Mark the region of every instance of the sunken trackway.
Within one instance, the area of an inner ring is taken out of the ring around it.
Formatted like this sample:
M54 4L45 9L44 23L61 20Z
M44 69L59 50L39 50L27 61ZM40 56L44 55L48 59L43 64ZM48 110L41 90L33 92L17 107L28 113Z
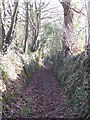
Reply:
M77 115L73 107L72 108L72 104L70 107L67 106L66 101L67 99L65 93L60 89L59 84L55 77L53 76L53 72L49 69L44 68L40 70L35 74L35 75L32 81L28 86L26 90L24 91L23 96L25 96L29 102L28 102L23 106L27 108L27 107L30 108L31 112L32 113L27 116L27 117L36 118L69 118L67 117L72 118L73 116L73 115L77 117Z

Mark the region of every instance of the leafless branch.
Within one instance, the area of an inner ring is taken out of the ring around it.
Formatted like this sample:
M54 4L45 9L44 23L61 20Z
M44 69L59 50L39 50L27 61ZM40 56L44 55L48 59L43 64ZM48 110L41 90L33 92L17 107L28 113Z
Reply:
M82 27L79 31L77 35L78 36L82 30L86 28L86 26Z
M42 18L41 19L41 20L49 18L47 19L50 19L53 17L47 16Z
M71 9L75 12L79 14L81 13L82 14L85 16L86 16L82 11L83 7L81 10L77 10L77 7L76 9L71 7L70 5L70 9ZM64 3L64 4L68 5L69 6L67 2ZM63 2L62 2L59 0L60 3L63 4Z

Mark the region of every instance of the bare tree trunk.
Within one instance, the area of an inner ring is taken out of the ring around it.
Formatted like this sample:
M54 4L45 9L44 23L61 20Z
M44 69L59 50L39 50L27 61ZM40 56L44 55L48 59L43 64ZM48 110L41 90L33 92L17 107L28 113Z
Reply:
M1 24L0 29L0 86L2 86L2 73L1 66L2 56L1 52L2 54L2 26L1 13L1 4L0 6L0 26ZM2 119L2 101L0 100L0 120ZM0 89L0 99L2 97L2 89Z
M73 38L73 14L72 10L70 6L70 0L67 0L67 3L66 0L62 0L61 4L62 4L64 11L64 28L63 39L63 43L62 41L63 45L63 48L65 56L70 55L68 54L72 54L72 50Z
M7 45L9 46L11 43L11 42L10 38L12 33L14 22L14 20L16 13L18 5L18 2L15 2L15 7L11 20L11 25L7 34L5 38L5 47L6 49L3 51L7 51Z
M90 1L88 2L88 40L86 44L86 50L87 50L88 61L90 61ZM89 67L89 66L88 66ZM90 69L90 68L89 69Z
M26 49L26 45L28 37L28 2L26 2L26 32L25 36L24 47L23 51L24 53Z
M35 1L34 3L35 7L35 14L32 8L32 5L30 5L31 9L30 10L30 14L31 18L30 16L31 21L30 19L31 32L32 36L31 34L32 37L31 40L32 38L31 42L32 40L30 47L31 45L31 51L34 52L38 49L39 43L38 37L40 29L41 17L41 0L38 8L37 7L36 0ZM32 14L34 13L35 17L33 18ZM34 21L34 19L35 19L35 20Z
M4 13L4 15L3 20L5 24L6 19L6 15L5 8L5 0L2 0L2 5Z
M2 49L2 27L0 27L0 53ZM2 25L1 18L1 8L0 11L0 25Z
M1 10L0 11L0 26L1 24L0 31L0 50L2 50L4 42L5 34L5 32L2 21Z

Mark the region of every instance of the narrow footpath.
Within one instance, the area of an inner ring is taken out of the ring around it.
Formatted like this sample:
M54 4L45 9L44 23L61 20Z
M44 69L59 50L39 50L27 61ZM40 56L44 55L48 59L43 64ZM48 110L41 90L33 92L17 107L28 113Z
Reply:
M36 118L59 118L57 119L62 118L68 118L77 117L77 115L74 108L73 109L73 105L72 105L68 107L67 104L67 98L65 94L60 88L59 84L57 80L54 76L52 70L48 68L43 68L39 70L34 76L32 81L28 86L26 90L24 92L22 96L24 96L24 99L26 99L26 102L23 102L23 98L21 101L22 101L21 107L22 105L21 109L23 107L27 109L28 108L30 109L30 111L26 110L29 112L27 113L31 112L25 116L23 117ZM20 105L20 100L18 103L17 101L17 106L19 102Z

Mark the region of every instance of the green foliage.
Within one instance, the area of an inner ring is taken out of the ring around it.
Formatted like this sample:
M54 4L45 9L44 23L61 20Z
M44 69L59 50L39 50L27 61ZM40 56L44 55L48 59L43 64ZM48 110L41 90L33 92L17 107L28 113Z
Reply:
M27 98L24 96L23 100L26 102L27 102Z
M50 58L51 54L55 54L57 52L55 51L60 51L61 47L60 34L61 31L60 30L59 26L56 24L51 24L47 22L47 23L44 24L43 33L40 40L40 46L44 47L45 49L46 57L48 55Z
M69 98L66 102L66 103L69 108L71 104L71 100Z
M74 1L73 0L73 4L76 8L78 4Z
M20 27L20 23L22 22L19 21L17 26Z
M24 108L23 111L23 113L21 114L26 115L31 114L31 112L30 108Z
M60 58L59 60L59 56L58 58L56 53L56 57L54 57L55 59L53 69L54 67L54 72L55 72L58 78L58 80L60 84L60 85L63 89L67 95L68 98L67 103L68 107L72 102L74 106L80 115L84 117L89 114L87 107L88 109L88 87L87 82L88 84L88 78L86 77L86 73L82 65L82 60L85 59L84 52L80 55L75 56L77 57L69 56L66 57L62 60L60 60L61 59L61 55L59 53Z
M31 50L31 46L29 44L27 48L27 52L30 56Z
M41 56L40 55L40 51L38 49L36 52L37 57Z
M4 103L5 100L4 99L1 95L0 97L0 102Z
M5 80L6 81L8 77L7 71L6 71L4 66L2 64L1 69L3 72L3 80Z

